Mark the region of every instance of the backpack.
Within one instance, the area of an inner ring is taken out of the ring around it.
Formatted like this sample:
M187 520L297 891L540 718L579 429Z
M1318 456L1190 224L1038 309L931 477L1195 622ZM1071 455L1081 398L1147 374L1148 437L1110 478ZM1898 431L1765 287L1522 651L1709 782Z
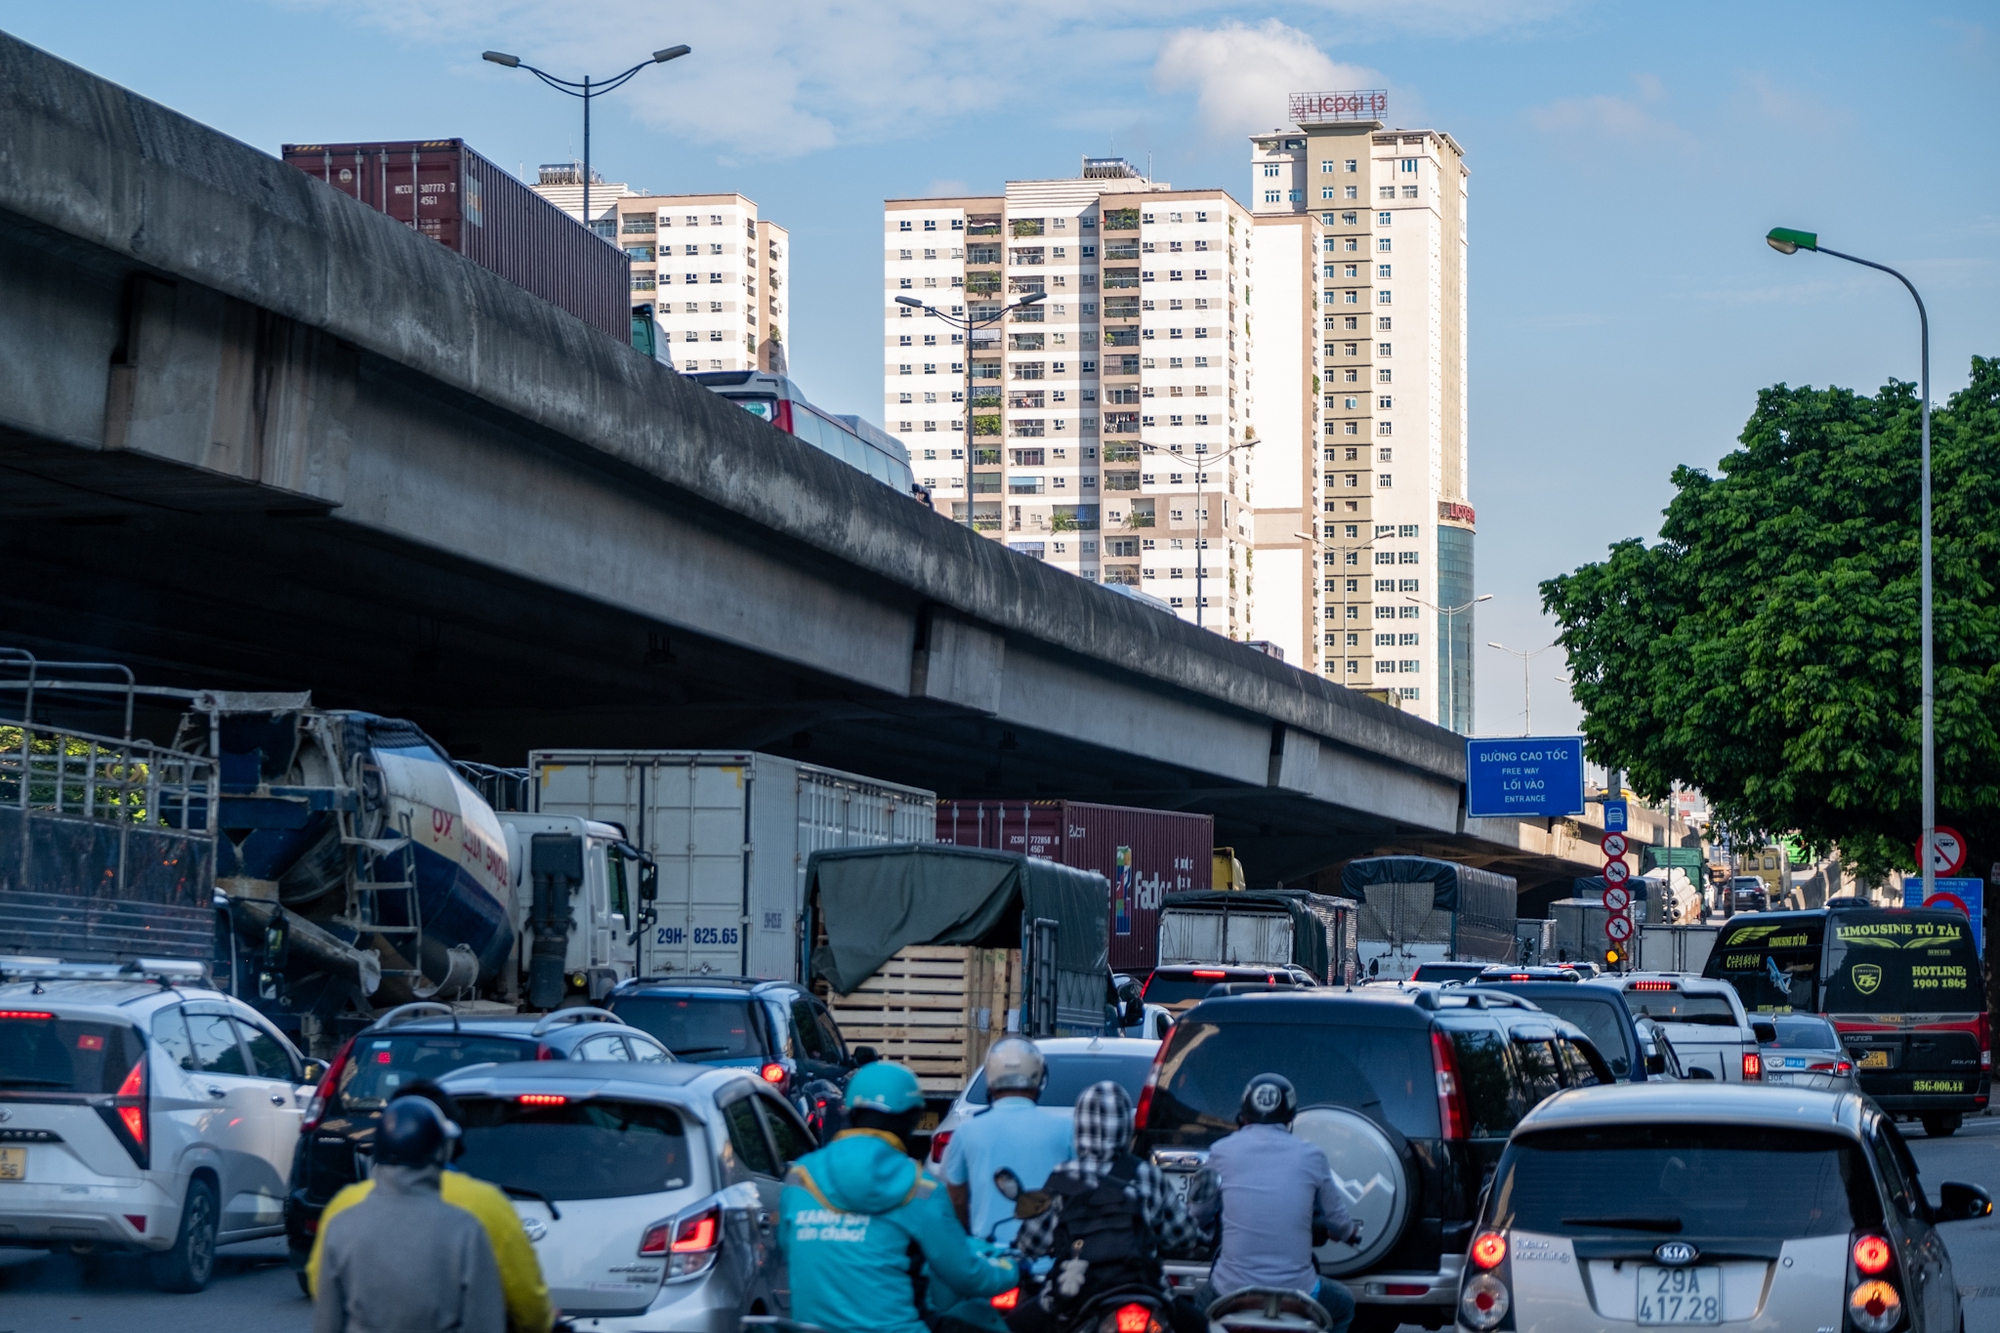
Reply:
M1051 1253L1056 1266L1050 1281L1057 1282L1067 1268L1072 1280L1064 1285L1078 1295L1126 1286L1160 1287L1164 1280L1155 1237L1136 1192L1126 1189L1136 1181L1140 1159L1130 1154L1120 1154L1094 1186L1066 1176L1052 1177L1045 1188L1063 1199ZM1068 1267L1079 1260L1085 1266L1080 1270Z

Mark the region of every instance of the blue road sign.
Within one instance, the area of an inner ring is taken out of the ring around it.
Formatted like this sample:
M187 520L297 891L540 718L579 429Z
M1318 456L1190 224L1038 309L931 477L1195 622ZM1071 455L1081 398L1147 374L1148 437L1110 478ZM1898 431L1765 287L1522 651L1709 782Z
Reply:
M1581 736L1471 740L1467 740L1467 813L1469 817L1564 816L1584 814L1584 762Z
M1975 877L1934 877L1934 895L1927 903L1922 897L1922 878L1913 874L1904 880L1905 908L1928 907L1947 910L1963 910L1969 918L1976 951L1983 960L1983 901L1984 881Z
M1606 801L1603 806L1603 826L1606 832L1622 832L1628 830L1628 803L1622 799Z

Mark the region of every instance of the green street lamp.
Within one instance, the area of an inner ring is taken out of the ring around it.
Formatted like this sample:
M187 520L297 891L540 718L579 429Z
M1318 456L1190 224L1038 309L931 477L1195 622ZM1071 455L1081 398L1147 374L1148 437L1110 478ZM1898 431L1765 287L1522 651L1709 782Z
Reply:
M1919 312L1921 357L1921 479L1920 483L1921 545L1921 777L1922 829L1918 846L1924 898L1927 902L1935 893L1935 874L1930 850L1936 827L1936 798L1934 712L1931 461L1928 319L1920 294L1906 276L1888 266L1820 246L1816 233L1777 227L1766 235L1768 245L1787 256L1801 249L1826 254L1881 271L1895 277L1910 292Z

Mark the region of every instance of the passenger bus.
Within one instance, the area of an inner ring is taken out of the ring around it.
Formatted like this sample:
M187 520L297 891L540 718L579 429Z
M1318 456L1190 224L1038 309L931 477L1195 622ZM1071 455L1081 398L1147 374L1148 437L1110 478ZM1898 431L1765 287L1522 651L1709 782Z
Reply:
M1861 1088L1887 1112L1919 1117L1931 1135L1955 1132L1964 1113L1984 1111L1990 1096L1991 1036L1981 965L1965 915L1945 910L1889 909L1837 902L1821 910L1757 913L1725 921L1703 973L1732 983L1751 1014L1818 1013L1832 1021L1854 1058Z
M907 495L928 498L915 483L907 448L894 436L857 415L836 416L812 405L789 377L760 371L690 373L687 378L734 402L764 420Z

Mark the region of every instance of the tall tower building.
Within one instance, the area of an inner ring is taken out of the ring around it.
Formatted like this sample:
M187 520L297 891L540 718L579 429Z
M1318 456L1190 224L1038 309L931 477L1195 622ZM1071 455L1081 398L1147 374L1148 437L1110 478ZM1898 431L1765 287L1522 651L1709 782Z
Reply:
M1075 179L1009 182L1000 195L885 201L885 419L910 450L917 478L932 489L939 508L998 540L1077 575L1149 594L1187 620L1236 638L1250 638L1252 396L1247 298L1253 241L1252 215L1221 190L1182 190L1142 177L1121 159L1087 159ZM965 336L894 299L905 295L976 320L1038 291L1045 299ZM971 493L966 488L966 410L972 423Z
M1469 500L1466 388L1467 171L1460 146L1441 130L1387 129L1385 93L1295 94L1291 108L1297 128L1252 136L1251 185L1262 250L1272 219L1310 215L1318 224L1320 514L1317 538L1323 600L1321 642L1326 674L1358 689L1394 691L1407 709L1464 733L1472 718L1474 512ZM1273 565L1260 536L1259 564ZM1272 582L1260 568L1260 599Z

